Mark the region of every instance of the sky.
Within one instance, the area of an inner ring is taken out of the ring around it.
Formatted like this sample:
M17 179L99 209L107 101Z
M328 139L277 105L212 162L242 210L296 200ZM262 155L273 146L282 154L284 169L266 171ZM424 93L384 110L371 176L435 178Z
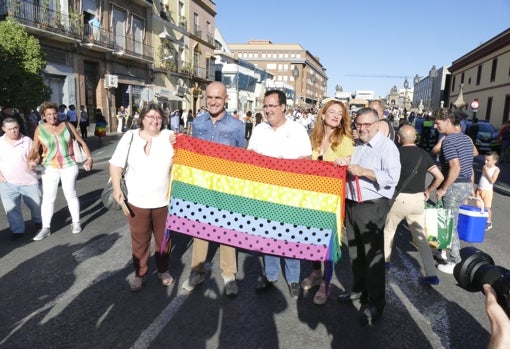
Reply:
M386 97L394 85L402 90L406 76L412 88L414 75L427 76L432 65L448 67L456 60L510 27L510 0L429 0L423 1L407 0L374 0L356 1L334 0L296 1L284 0L215 0L217 14L214 21L227 43L246 43L251 39L268 40L274 43L297 43L314 55L319 57L328 77L328 96L334 96L336 85L340 85L344 91L375 90L375 96Z

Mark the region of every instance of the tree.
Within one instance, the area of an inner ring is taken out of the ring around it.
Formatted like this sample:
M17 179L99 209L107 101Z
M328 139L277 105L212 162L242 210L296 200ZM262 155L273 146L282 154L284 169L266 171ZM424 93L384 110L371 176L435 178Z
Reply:
M45 85L42 75L42 72L46 65L45 53L41 50L39 41L34 37L28 34L23 27L10 18L0 22L0 106L5 107L15 107L26 111L40 104L42 101L47 100L51 97L51 91L49 87Z

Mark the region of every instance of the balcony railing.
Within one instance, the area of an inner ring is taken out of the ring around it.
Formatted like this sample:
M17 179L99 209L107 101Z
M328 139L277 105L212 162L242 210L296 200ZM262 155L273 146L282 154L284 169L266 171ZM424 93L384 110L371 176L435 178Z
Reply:
M211 34L207 34L207 42L212 45L214 45L214 36Z
M92 27L89 23L84 23L84 18L82 14L72 13L62 13L30 2L18 0L0 0L0 20L10 16L26 27L28 32L32 32L38 35L41 31L60 35L51 37L59 41L78 41L95 45L98 49L119 51L137 58L141 58L153 61L153 50L152 46L128 37L117 35L113 32L103 28Z
M28 27L63 35L72 39L81 39L83 23L83 19L81 15L71 14L64 14L42 6L25 1L15 0L5 0L0 2L0 18L12 17L22 24Z
M194 26L194 35L198 37L199 38L201 38L202 34L202 31L201 31L199 26Z

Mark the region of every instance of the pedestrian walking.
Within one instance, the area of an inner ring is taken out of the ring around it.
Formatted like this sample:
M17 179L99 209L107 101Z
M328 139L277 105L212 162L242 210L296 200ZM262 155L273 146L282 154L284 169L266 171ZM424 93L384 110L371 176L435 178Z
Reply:
M432 252L429 246L424 229L425 223L425 213L424 204L445 178L429 153L415 144L416 138L416 129L409 125L403 125L398 132L398 140L401 146L399 148L401 169L400 178L396 188L397 195L386 219L384 231L384 253L386 266L390 265L393 241L398 225L405 218L414 243L418 249L424 270L424 276L420 276L418 280L421 284L434 285L439 284ZM433 175L433 181L425 188L426 173Z
M36 128L33 144L29 157L29 167L32 171L40 161L44 168L41 175L43 196L41 205L42 227L33 240L37 241L48 237L51 233L50 229L58 187L60 182L65 196L72 219L71 230L73 234L81 233L82 229L80 222L80 206L76 190L76 181L78 173L78 166L74 159L71 131L76 139L81 145L88 159L83 166L92 169L92 155L87 145L71 123L60 122L57 112L57 105L50 102L45 102L40 106L40 111L45 121ZM39 155L42 147L42 161Z
M24 236L25 230L25 223L22 212L21 199L27 205L30 210L32 222L37 230L41 229L41 192L39 186L39 182L35 171L28 168L27 162L32 146L33 142L31 138L20 133L20 126L17 120L12 117L5 117L2 122L2 129L4 133L0 138L0 195L3 206L6 213L11 233L11 240L15 240Z

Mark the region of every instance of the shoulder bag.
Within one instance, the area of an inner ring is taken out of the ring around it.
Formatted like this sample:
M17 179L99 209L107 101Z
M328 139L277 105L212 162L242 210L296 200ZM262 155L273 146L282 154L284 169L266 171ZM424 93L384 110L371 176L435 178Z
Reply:
M103 190L101 195L101 199L104 206L108 209L115 210L119 210L124 208L117 202L113 196L113 189L111 177L110 176L106 186ZM131 137L126 157L125 162L120 181L120 186L125 198L127 198L128 191L125 182L125 176L127 169L127 164L130 150L134 135L132 130L131 133Z
M415 166L412 171L403 183L399 190L395 192L391 200L390 201L390 209L394 203L397 197L405 188L406 187L417 172L422 160L422 153L420 153L418 160Z
M69 126L69 125L68 121L64 121L67 129L71 136L72 143L74 156L74 159L76 163L80 164L84 163L88 159L80 143L76 138L73 132Z

